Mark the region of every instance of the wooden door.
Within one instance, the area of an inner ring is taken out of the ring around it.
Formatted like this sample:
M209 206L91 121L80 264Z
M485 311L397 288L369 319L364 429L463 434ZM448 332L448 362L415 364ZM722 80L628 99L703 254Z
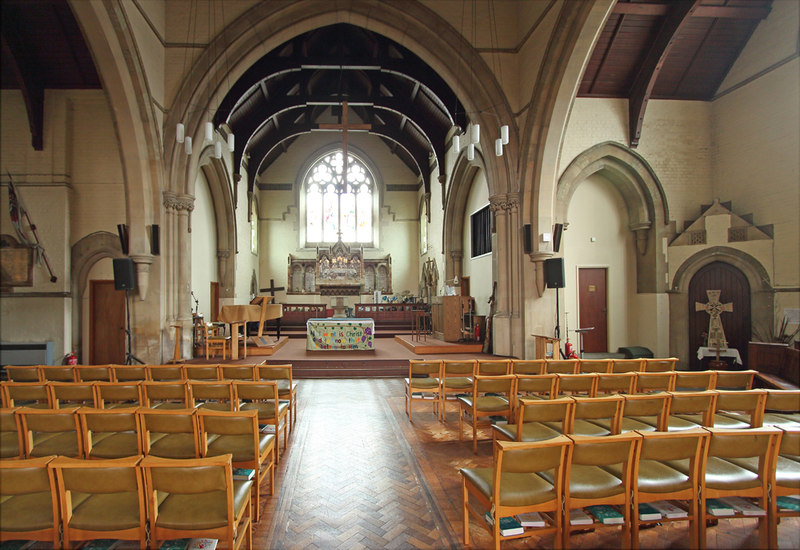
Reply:
M219 313L219 300L220 292L219 294L220 284L217 282L210 282L210 322L217 322Z
M113 280L92 280L90 287L90 364L124 364L126 354L126 341L125 328L126 318L125 291L115 290Z
M591 331L585 332L583 336L583 352L602 353L608 351L607 306L607 268L579 268L578 280L579 288L579 327L572 327L570 329L595 327ZM576 348L580 349L580 340L577 334L571 332L569 336Z
M696 311L696 303L704 304L708 303L707 290L721 290L719 301L724 304L733 303L733 312L723 312L720 317L727 342L729 347L738 350L744 365L748 364L747 360L748 344L751 333L750 302L750 289L748 280L740 270L730 264L723 262L713 262L698 270L690 282L688 295L689 319L689 353L691 368L697 370L702 369L702 361L697 358L697 349L706 345L706 335L709 329L710 316L704 310Z
M460 296L471 296L470 281L470 277L462 277L460 280Z

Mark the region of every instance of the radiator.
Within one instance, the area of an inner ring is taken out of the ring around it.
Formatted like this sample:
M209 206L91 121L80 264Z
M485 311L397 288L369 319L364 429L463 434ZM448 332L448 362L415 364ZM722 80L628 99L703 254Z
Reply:
M0 365L53 365L54 344L51 340L44 342L22 343L0 343Z

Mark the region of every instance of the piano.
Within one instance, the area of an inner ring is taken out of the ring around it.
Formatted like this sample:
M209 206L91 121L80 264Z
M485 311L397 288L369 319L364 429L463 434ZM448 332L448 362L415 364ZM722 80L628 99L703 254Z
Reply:
M220 311L219 320L231 324L231 333L233 338L231 358L238 359L239 334L239 326L251 322L259 322L258 335L259 339L263 336L266 320L277 319L277 338L280 339L280 319L282 315L282 304L272 304L273 296L258 296L248 305L237 305L223 306ZM246 337L244 354L246 358Z

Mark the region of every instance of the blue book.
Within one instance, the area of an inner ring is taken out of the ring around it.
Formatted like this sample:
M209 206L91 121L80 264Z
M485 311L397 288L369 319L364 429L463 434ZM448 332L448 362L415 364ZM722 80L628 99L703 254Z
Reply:
M500 532L501 536L512 536L522 534L524 533L524 529L519 521L513 516L501 517L499 521ZM485 515L486 521L491 525L493 525L493 519L491 513L487 511Z
M609 505L594 505L586 507L586 511L602 523L607 525L620 524L624 523L624 516L615 508Z
M255 471L254 469L236 468L233 471L233 480L250 480L254 477Z

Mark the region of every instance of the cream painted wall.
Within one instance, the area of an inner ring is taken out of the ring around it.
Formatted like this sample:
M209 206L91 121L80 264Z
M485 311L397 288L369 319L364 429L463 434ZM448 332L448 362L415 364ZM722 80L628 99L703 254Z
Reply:
M578 270L582 267L598 267L607 269L608 339L608 352L616 352L620 346L648 345L638 340L641 336L636 329L644 317L639 315L635 308L636 282L636 267L633 235L628 229L628 217L623 198L605 178L596 175L590 177L579 185L570 202L568 213L569 229L563 233L562 248L565 264L565 285L560 300L562 308L561 327L562 342L566 334L565 330L568 322L570 331L585 325L579 320L578 287ZM569 338L577 348L578 342L574 332L569 332Z
M165 56L164 39L165 9L168 2L156 2L151 0L140 2L124 2L120 4L125 11L136 41L137 52L140 58L149 91L155 101L160 105L165 105ZM155 109L159 127L163 124L164 114L162 109Z
M210 283L214 281L219 282L217 255L218 244L217 239L217 224L213 208L213 203L206 179L201 172L195 184L195 202L192 214L191 254L191 289L198 301L200 313L204 314L206 320L210 320L211 305L210 300ZM193 311L195 306L193 299L191 303Z
M462 244L463 255L462 260L462 276L470 278L470 293L475 301L475 312L479 315L489 315L489 299L492 293L492 253L486 254L473 258L471 256L471 215L489 204L488 188L484 174L482 170L473 181L467 201ZM492 238L493 246L496 246L496 238Z
M251 300L251 282L254 272L257 280L259 280L259 260L258 255L251 252L251 232L248 220L247 177L244 173L242 179L239 183L238 200L236 211L236 240L237 244L235 292L233 302L235 304L249 304Z

